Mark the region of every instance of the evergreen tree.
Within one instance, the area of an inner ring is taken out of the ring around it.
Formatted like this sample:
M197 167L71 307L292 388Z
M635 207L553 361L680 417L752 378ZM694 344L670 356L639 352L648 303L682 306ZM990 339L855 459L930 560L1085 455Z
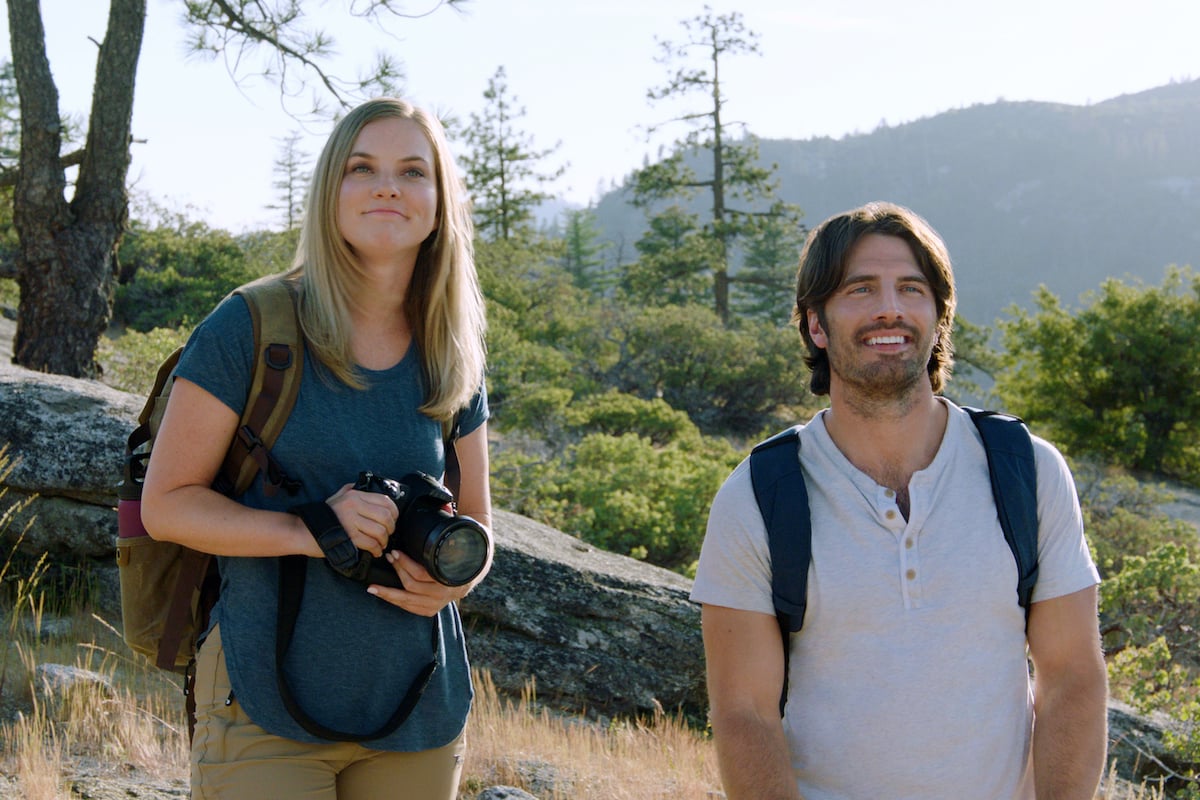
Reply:
M664 202L688 201L699 190L706 190L711 203L704 226L704 236L711 241L714 257L706 266L705 277L711 281L713 308L724 323L729 323L733 248L738 241L754 236L764 218L779 217L781 224L798 226L799 208L777 201L775 168L760 167L757 140L747 135L735 140L734 129L744 125L725 118L727 100L721 81L720 67L731 56L759 53L758 35L745 27L741 13L715 15L707 5L703 14L682 23L687 35L679 42L660 41L659 63L674 69L665 85L647 91L652 102L685 98L698 94L705 98L703 106L670 122L683 122L690 127L669 156L636 172L633 179L633 203L654 215ZM692 66L700 58L705 66ZM706 175L696 174L702 167Z
M473 201L477 232L486 239L506 241L528 233L532 228L535 208L553 196L541 188L559 178L565 170L565 166L549 172L539 171L539 162L556 151L558 146L540 150L535 149L531 136L513 127L526 114L525 109L517 106L517 98L510 94L505 78L505 70L502 65L490 79L483 95L486 103L482 114L473 113L463 137L470 150L460 159L466 174L467 186Z
M805 228L797 222L795 214L778 205L775 210L779 213L754 218L754 225L744 238L741 249L742 260L740 269L732 280L731 304L740 315L761 319L786 322L790 317L794 303L799 254L804 242Z
M568 210L564 215L563 249L562 266L571 276L576 286L594 293L602 293L610 287L610 276L605 255L609 248L608 244L601 241L594 208Z
M710 292L710 285L705 276L712 274L721 257L715 240L706 234L697 214L690 212L678 205L672 205L650 219L648 232L634 244L640 258L625 268L622 286L637 304L651 306L705 304Z
M276 178L272 185L278 192L278 203L267 205L268 209L281 211L285 230L293 230L299 226L303 216L305 199L308 183L308 153L298 149L301 133L294 131L279 140L281 147L280 155L274 163L274 171Z

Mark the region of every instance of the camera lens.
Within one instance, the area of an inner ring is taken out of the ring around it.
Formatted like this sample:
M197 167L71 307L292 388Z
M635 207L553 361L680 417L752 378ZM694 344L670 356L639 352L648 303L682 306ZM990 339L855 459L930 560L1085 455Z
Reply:
M445 585L456 586L468 583L479 574L486 564L489 550L489 542L486 532L473 520L468 517L456 517L433 530L427 538L423 561L434 577Z

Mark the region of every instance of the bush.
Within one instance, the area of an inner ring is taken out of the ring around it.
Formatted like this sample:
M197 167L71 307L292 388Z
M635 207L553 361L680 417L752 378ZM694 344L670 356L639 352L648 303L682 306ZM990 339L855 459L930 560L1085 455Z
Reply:
M1200 643L1196 628L1200 615L1200 564L1192 560L1186 546L1168 543L1157 547L1147 554L1128 556L1121 572L1101 583L1100 611L1107 653L1116 653L1128 647L1145 647L1160 637L1164 638L1180 663L1194 670L1200 670Z
M164 359L187 340L190 330L184 327L174 329L156 328L146 333L128 331L117 339L101 338L97 358L103 370L103 382L113 388L139 395L147 395L153 387L158 368Z
M658 448L649 439L630 432L617 436L594 432L569 448L562 457L543 459L510 453L499 454L492 471L497 502L508 506L509 497L519 501L516 510L581 538L601 548L689 574L700 551L711 498L741 456L722 440L687 437ZM527 472L514 481L514 473Z
M176 219L173 225L162 225L151 229L140 223L133 223L119 250L120 276L114 304L114 318L136 330L145 332L157 327L174 328L199 321L231 290L255 277L256 273L248 268L243 248L230 233L210 228L202 223Z
M616 436L631 433L649 440L654 446L662 446L682 438L698 436L698 431L686 413L674 409L666 402L658 398L646 400L616 391L611 390L603 394L586 397L565 409L565 421L568 426L584 433L595 432Z

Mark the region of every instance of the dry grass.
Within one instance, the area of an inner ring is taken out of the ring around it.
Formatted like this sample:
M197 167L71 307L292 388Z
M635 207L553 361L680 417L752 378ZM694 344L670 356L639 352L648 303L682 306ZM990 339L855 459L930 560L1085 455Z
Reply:
M44 800L73 796L66 784L81 763L91 765L92 771L137 774L147 781L165 780L187 774L186 730L181 692L170 676L118 648L108 646L120 636L102 620L82 615L66 622L52 635L46 635L37 619L19 627L6 646L19 655L5 673L4 707L11 720L0 724L0 773L18 778L21 798ZM75 669L73 680L62 680L58 672L39 670L40 665L69 665Z
M653 719L609 724L604 727L538 708L531 685L519 700L501 698L487 673L476 675L477 698L468 727L468 773L463 782L463 797L471 798L476 791L491 785L516 786L546 800L705 800L720 796L715 756L708 738L688 728L681 720L658 713Z
M110 765L114 775L136 773L149 782L186 777L188 760L182 697L174 676L158 671L141 658L127 654L117 631L101 619L85 615L55 621L53 635L45 632L41 613L31 614L26 603L23 611L8 608L9 632L3 697L9 721L0 724L0 774L16 778L22 798L41 800L71 796L69 784L80 763ZM487 786L502 784L523 788L543 798L607 799L709 798L719 784L709 741L678 720L659 714L654 719L599 726L538 708L532 686L521 699L501 699L488 673L477 674L477 701L468 728L469 758L461 795L468 799ZM71 664L83 678L72 683L60 683L39 670L39 665Z
M31 800L54 800L75 796L70 785L84 763L93 773L108 770L114 780L128 781L131 773L149 785L187 778L188 758L182 696L173 676L159 671L142 659L124 654L116 631L101 620L81 616L53 638L45 638L35 624L9 640L14 656L6 678L8 707L22 707L10 721L0 724L0 775L15 780L19 796ZM477 699L468 727L468 761L462 781L461 797L468 800L490 785L516 786L547 800L655 800L706 800L720 796L714 758L709 740L680 721L661 714L650 720L599 725L539 708L531 686L521 699L502 699L487 673L476 673ZM70 685L39 676L38 664L70 664L87 677ZM0 781L0 798L7 796Z

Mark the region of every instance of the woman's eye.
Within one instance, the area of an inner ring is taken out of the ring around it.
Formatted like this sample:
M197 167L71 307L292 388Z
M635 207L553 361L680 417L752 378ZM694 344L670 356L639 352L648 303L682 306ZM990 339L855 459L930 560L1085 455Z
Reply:
M406 177L415 178L422 178L426 175L423 170L414 167L409 169L404 173Z

